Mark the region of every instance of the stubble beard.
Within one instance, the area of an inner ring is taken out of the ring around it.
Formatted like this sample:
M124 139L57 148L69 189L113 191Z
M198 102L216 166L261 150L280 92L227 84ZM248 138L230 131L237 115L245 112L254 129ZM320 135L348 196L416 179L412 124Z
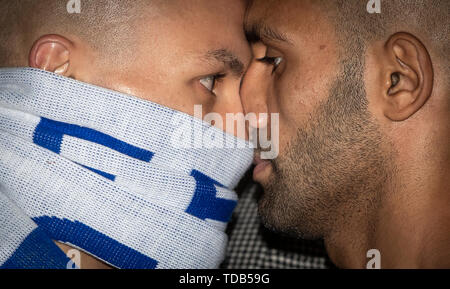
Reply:
M284 153L272 161L273 173L264 188L264 192L259 202L259 213L265 226L271 229L306 239L317 239L322 238L336 230L337 223L369 213L377 205L383 186L386 182L389 173L387 162L389 155L382 147L383 138L367 107L367 102L360 63L346 62L343 67L344 74L334 82L328 99L315 110L309 123L298 129L297 134L288 145Z

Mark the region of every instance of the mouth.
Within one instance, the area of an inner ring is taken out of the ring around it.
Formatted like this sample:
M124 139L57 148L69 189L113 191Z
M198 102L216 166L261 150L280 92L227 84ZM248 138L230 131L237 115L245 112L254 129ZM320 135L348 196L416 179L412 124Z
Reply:
M262 184L267 180L272 172L273 168L272 167L272 162L269 160L264 160L260 158L260 154L258 151L255 155L253 163L255 167L253 171L253 180Z

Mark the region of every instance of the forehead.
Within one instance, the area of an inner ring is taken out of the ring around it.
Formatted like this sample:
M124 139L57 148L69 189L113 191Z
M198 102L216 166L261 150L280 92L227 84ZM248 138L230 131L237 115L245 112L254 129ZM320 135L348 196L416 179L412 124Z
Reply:
M334 34L334 30L327 19L327 12L325 6L317 4L319 1L299 0L254 0L249 7L244 23L246 30L250 30L253 25L262 23L267 26L271 27L284 34L290 39L300 41L304 41L310 38L327 38Z
M165 0L162 6L158 11L158 15L153 15L153 17L145 17L143 25L143 36L150 40L155 45L165 46L170 48L171 52L181 51L186 56L191 53L196 54L201 51L205 52L214 49L227 48L231 50L239 50L246 44L243 28L243 23L245 11L245 1L239 0L173 0L169 1Z
M250 50L244 34L243 25L245 10L245 2L240 0L161 0L162 4L158 12L143 18L137 31L138 54L140 52L140 62L147 60L156 71L161 66L170 67L177 71L191 71L205 68L203 64L207 63L209 68L218 69L218 61L207 62L204 56L211 60L211 52L226 51L238 57L240 61L246 63L250 58ZM206 73L211 71L201 71ZM213 52L214 56L218 54Z
M245 9L244 1L238 0L188 0L178 0L167 6L163 13L162 17L163 25L174 32L179 31L186 34L186 38L192 38L196 43L199 39L198 37L188 37L198 35L202 36L200 40L208 41L214 39L223 42L242 35L243 31L243 24Z

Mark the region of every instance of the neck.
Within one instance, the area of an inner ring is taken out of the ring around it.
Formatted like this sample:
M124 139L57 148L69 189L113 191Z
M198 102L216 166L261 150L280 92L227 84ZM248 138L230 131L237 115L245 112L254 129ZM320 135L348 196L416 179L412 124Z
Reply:
M415 166L411 166L411 162L404 162L408 167L397 166L396 172L386 186L371 193L375 198L366 199L364 203L359 203L358 208L354 209L334 225L329 235L325 237L325 244L330 257L337 266L343 268L365 268L372 257L368 258L367 253L370 249L377 249L380 253L381 268L415 268L446 267L450 266L450 214L448 210L450 203L450 196L447 191L450 186L450 173L448 157L445 157L435 164L420 162Z

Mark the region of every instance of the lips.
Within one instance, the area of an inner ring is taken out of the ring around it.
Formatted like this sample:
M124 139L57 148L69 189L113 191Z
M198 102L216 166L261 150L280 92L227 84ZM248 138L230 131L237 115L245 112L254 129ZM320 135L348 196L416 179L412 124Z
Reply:
M264 172L267 167L271 165L271 162L268 160L262 160L259 153L256 153L254 159L253 163L255 166L254 170L253 171L253 179L256 181L261 181L260 179L260 175Z

